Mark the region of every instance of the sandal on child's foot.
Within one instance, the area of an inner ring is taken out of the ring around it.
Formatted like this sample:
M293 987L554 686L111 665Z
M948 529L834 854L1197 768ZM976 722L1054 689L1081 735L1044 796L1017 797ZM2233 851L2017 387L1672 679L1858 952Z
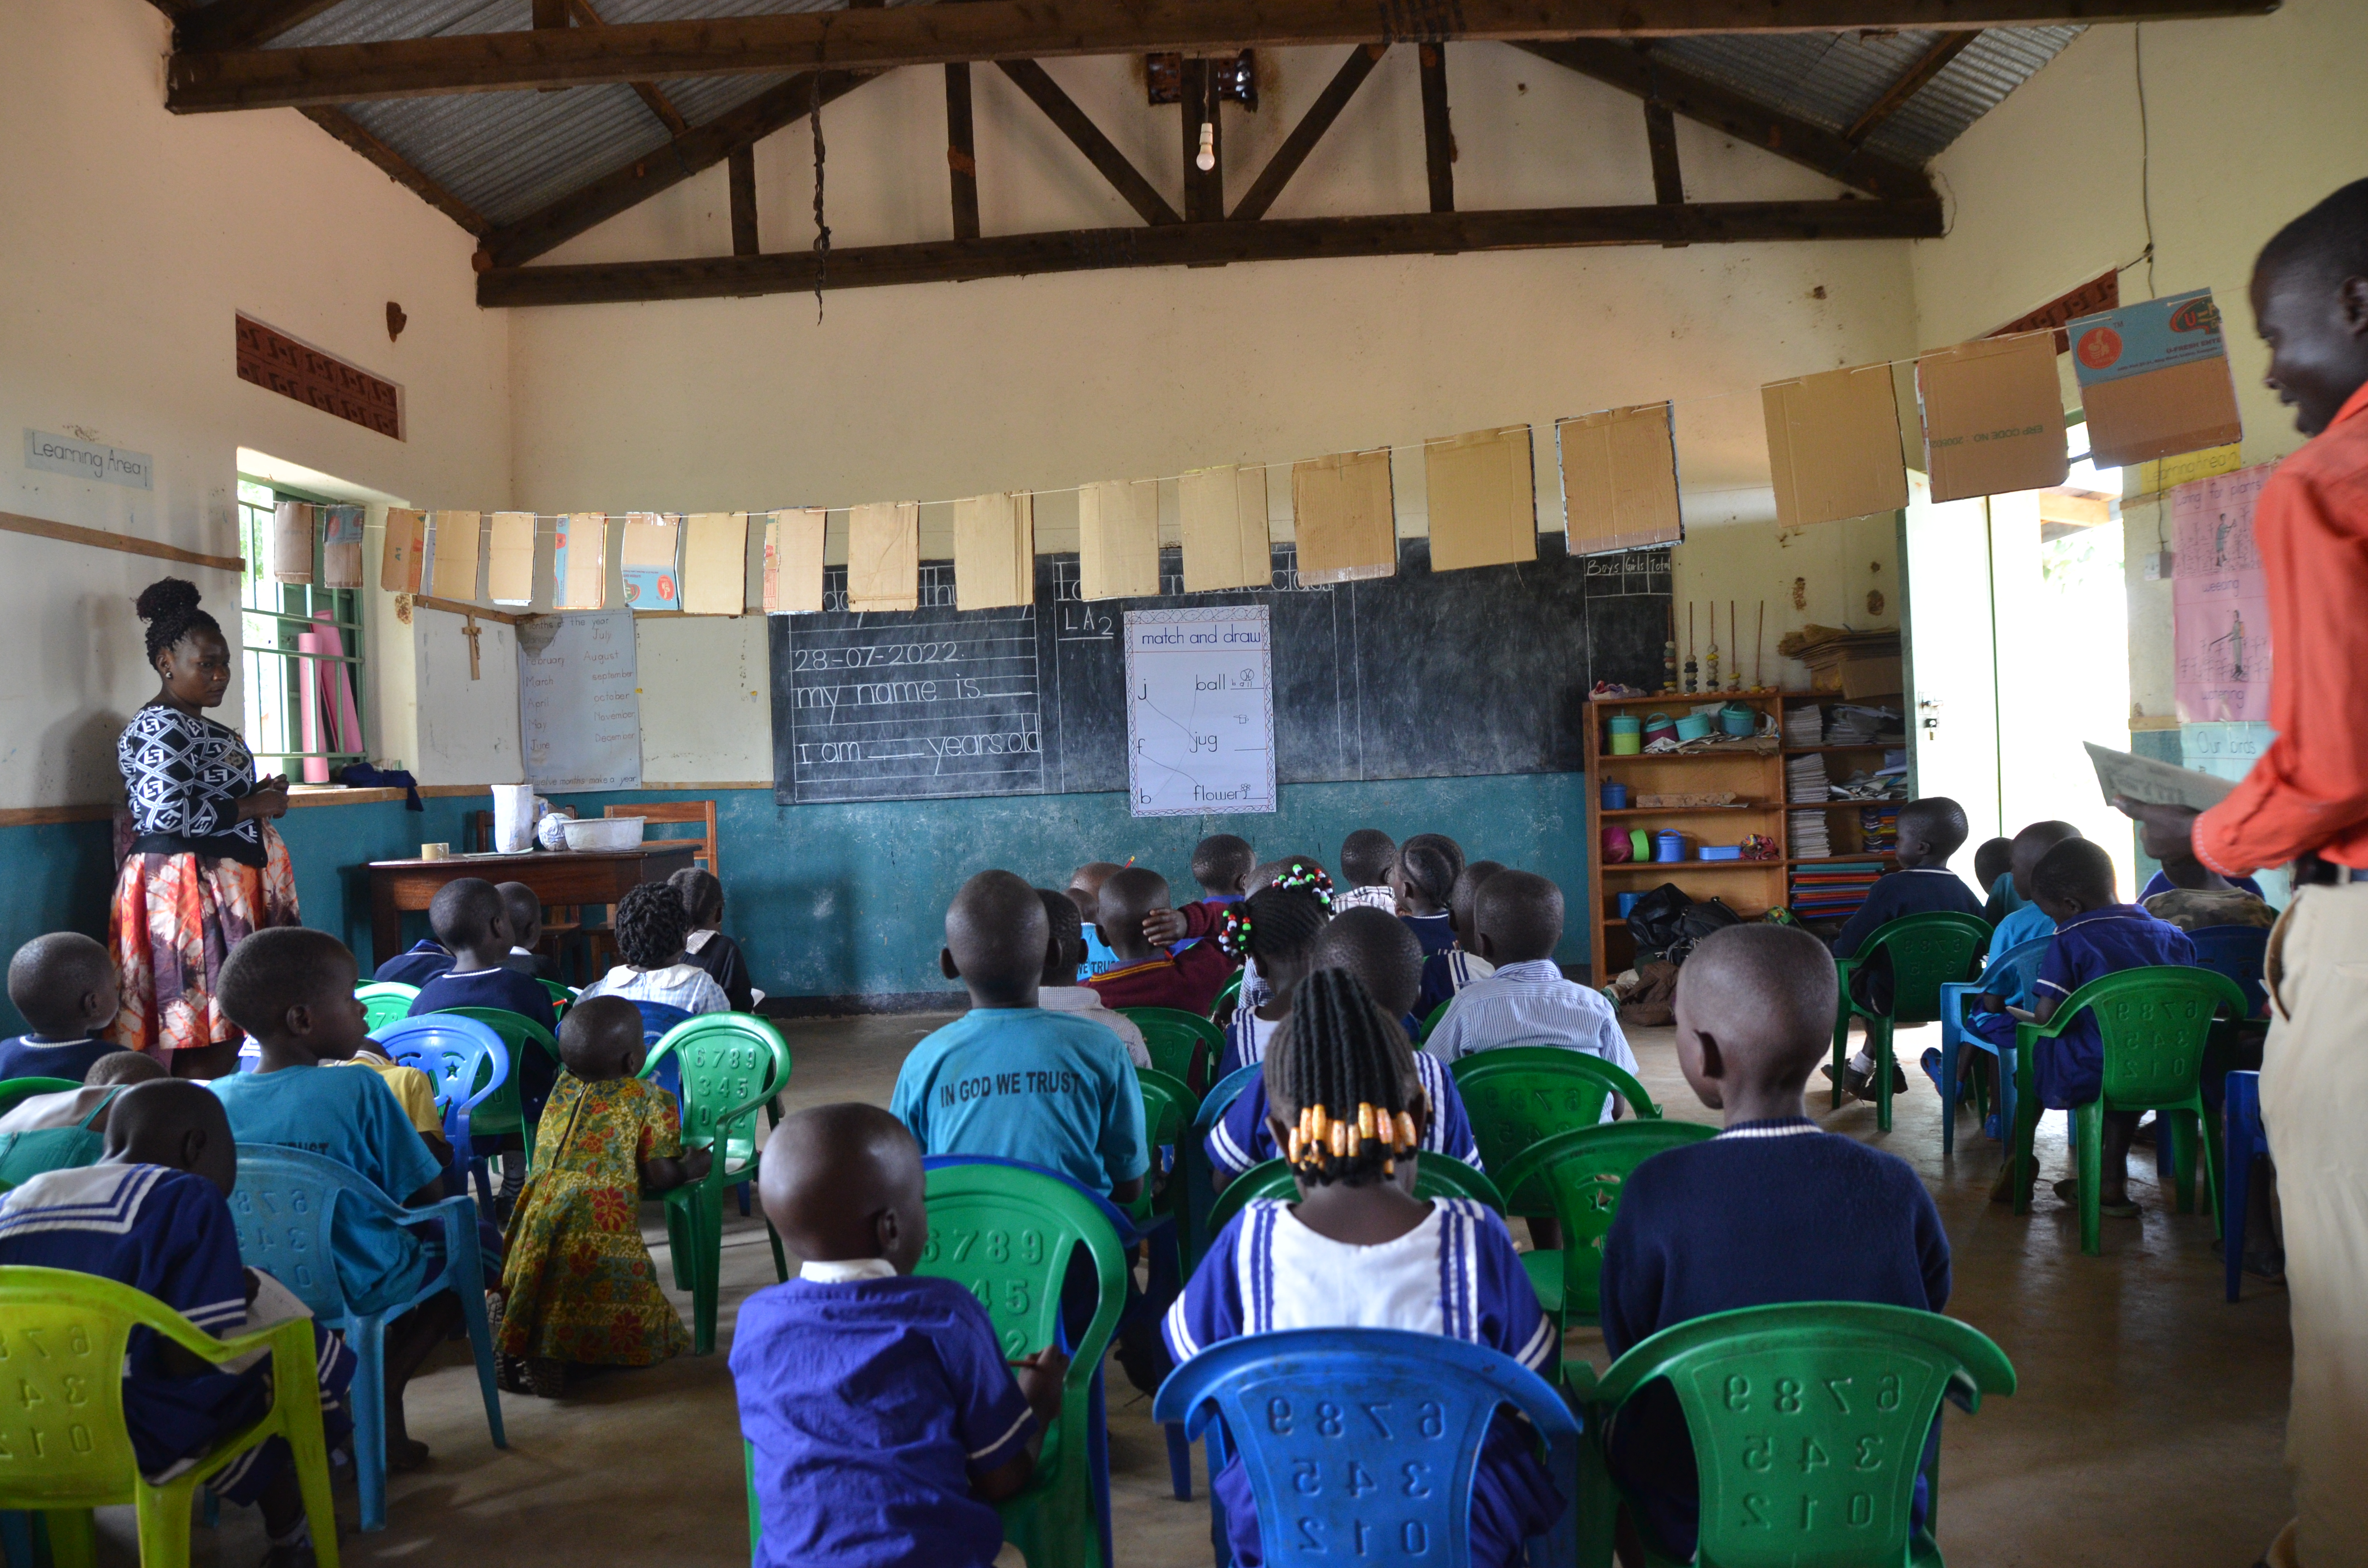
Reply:
M551 1358L527 1358L524 1362L525 1380L530 1392L538 1397L552 1399L562 1397L564 1392L567 1380L567 1369L565 1362Z
M2140 1211L2139 1205L2125 1199L2117 1202L2100 1199L2099 1210L2101 1217L2121 1219L2136 1218ZM2080 1202L2079 1186L2077 1178L2066 1178L2054 1184L2053 1189L2057 1197L2069 1206L2077 1207Z

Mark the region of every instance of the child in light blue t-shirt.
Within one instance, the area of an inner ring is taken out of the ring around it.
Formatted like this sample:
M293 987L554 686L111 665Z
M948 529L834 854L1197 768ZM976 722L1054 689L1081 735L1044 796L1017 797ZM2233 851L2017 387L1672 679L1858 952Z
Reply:
M397 1201L415 1206L442 1198L441 1167L385 1080L376 1073L330 1073L321 1063L351 1058L367 1040L367 1016L353 994L359 970L350 952L333 937L300 926L256 931L235 947L222 968L216 997L226 1014L259 1043L257 1070L215 1080L209 1085L222 1101L236 1143L298 1147L347 1165ZM339 1281L355 1311L370 1313L400 1303L416 1293L438 1262L429 1243L402 1226L340 1204L332 1238ZM458 1301L449 1290L422 1303L390 1325L384 1356L386 1452L390 1471L412 1470L426 1461L427 1447L407 1437L401 1398L404 1385L459 1321Z
M1056 1171L1123 1206L1139 1194L1148 1163L1139 1081L1123 1045L1112 1031L1078 1015L1045 1011L1037 1006L1040 981L1051 949L1051 926L1034 889L1014 873L988 870L968 880L949 909L941 966L949 978L963 980L972 998L972 1011L921 1040L901 1069L889 1108L912 1132L926 1154L975 1154L1023 1161Z

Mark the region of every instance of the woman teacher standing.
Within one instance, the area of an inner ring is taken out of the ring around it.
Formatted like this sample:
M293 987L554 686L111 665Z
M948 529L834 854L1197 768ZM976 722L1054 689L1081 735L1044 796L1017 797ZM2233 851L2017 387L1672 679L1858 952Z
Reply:
M120 971L121 1003L115 1031L117 1042L165 1062L176 1076L211 1078L233 1070L241 1034L214 1002L215 982L231 949L255 928L300 924L291 866L284 843L268 823L288 809L285 778L255 778L253 758L238 732L204 716L225 698L233 657L220 625L200 606L199 591L189 582L167 577L146 587L137 601L150 663L162 679L158 696L137 712L118 739L118 759L126 787L133 839L120 871L110 911L110 943Z
M2266 583L2274 659L2271 721L2277 738L2228 798L2199 815L2175 807L2116 801L2157 835L2191 838L2197 859L2226 878L2293 861L2295 893L2270 944L2265 974L2273 1007L2260 1080L2261 1112L2279 1176L2294 1360L2285 1457L2294 1479L2295 1516L2266 1555L2273 1568L2345 1568L2368 1559L2368 180L2347 186L2280 232L2260 253L2250 287L2258 330L2272 352L2267 384L2296 410L2296 427L2312 438L2272 474L2257 499L2255 533Z

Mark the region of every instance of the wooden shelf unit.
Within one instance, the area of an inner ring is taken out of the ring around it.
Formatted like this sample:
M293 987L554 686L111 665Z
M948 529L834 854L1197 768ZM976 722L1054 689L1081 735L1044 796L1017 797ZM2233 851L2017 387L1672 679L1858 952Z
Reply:
M1866 852L1860 813L1861 806L1877 802L1855 801L1827 801L1828 842L1834 852L1823 861L1793 859L1787 864L1803 865L1880 858L1887 863L1896 858L1888 852ZM1802 756L1837 756L1856 759L1839 769L1843 776L1861 768L1870 772L1881 767L1885 751L1908 749L1909 742L1903 733L1896 744L1883 743L1784 747L1786 759ZM1806 706L1828 707L1839 704L1860 706L1887 706L1906 711L1900 694L1884 694L1854 699L1828 691L1785 692L1784 700L1788 710ZM1809 805L1788 805L1788 812L1819 809ZM1788 823L1784 843L1789 856L1791 848ZM1829 778L1838 771L1829 763L1827 769Z

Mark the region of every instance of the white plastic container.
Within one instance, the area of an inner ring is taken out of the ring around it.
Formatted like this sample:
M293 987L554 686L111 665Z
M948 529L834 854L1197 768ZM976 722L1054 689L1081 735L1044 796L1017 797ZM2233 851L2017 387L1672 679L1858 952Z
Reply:
M590 818L566 822L564 831L566 847L571 850L613 851L638 847L643 842L646 819L638 816L617 818Z

